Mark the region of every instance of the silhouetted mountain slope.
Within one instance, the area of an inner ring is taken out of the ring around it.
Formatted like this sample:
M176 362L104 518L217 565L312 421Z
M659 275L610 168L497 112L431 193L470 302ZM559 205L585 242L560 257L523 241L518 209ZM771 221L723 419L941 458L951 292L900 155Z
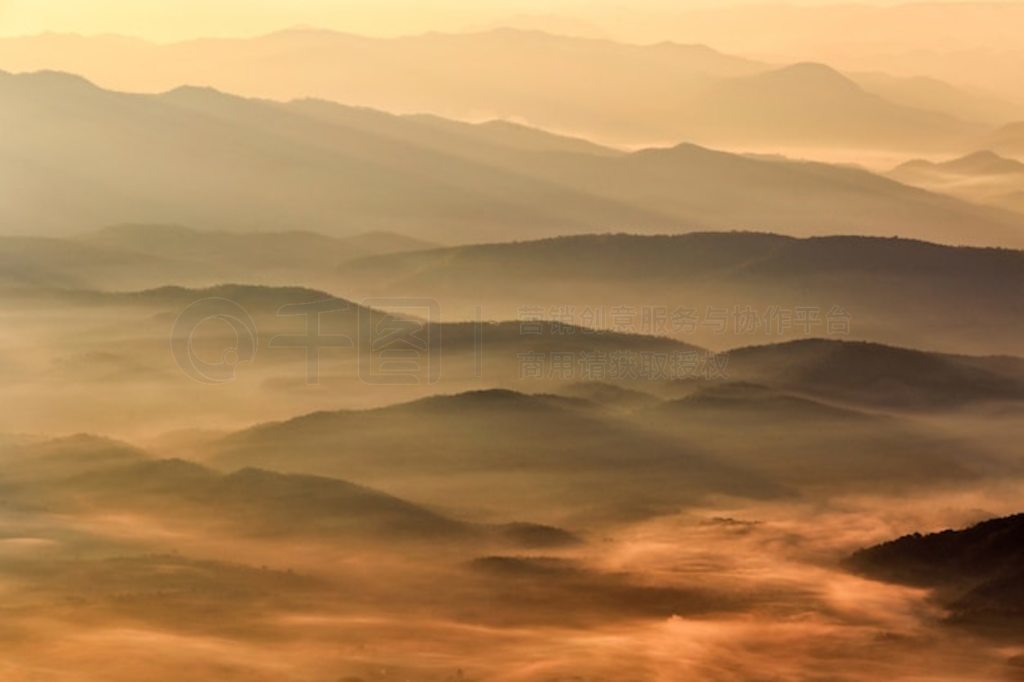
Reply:
M749 330L747 336L805 336L826 331L830 310L842 311L847 316L849 334L901 345L947 348L970 353L1014 353L1024 344L1024 305L1015 292L1024 288L1024 251L959 248L909 240L854 237L792 238L769 234L737 233L696 233L670 236L588 235L518 243L474 245L362 259L341 267L341 276L350 289L388 295L426 294L458 310L484 305L487 314L513 316L523 305L593 307L629 306L664 309L666 320L658 331L706 345L750 343L730 321L722 331L672 323L671 312L689 308L701 320L709 307L726 311L728 317L745 308L757 314L759 326L770 309L782 309L793 317L797 308L808 308L817 313L817 325L804 329L795 319L779 320L776 328Z
M556 458L551 450L561 447L566 439L557 435L565 429L584 437L588 427L599 429L606 437L617 433L614 422L601 427L601 413L594 413L585 401L555 396L531 395L496 389L452 395L444 395L375 410L315 413L283 422L258 426L226 438L217 461L233 464L239 456L244 462L264 454L277 457L291 440L297 444L290 466L301 466L300 454L323 459L319 466L375 468L384 464L380 459L384 453L408 466L426 469L516 467L526 464L547 469L569 469L586 461L589 466L615 467L634 463L621 460L618 449L610 442L598 450L589 447L601 438L586 435L587 445L581 443ZM489 432L513 435L518 442L494 441L470 448L472 440ZM345 461L339 460L338 446L346 447ZM618 433L620 446L632 435ZM414 451L407 446L416 441L421 445ZM535 426L524 431L520 428L531 421ZM361 440L377 452L359 445ZM664 447L655 456L665 456ZM393 426L403 424L400 431Z
M951 530L925 535L917 533L856 552L846 562L852 570L883 580L936 588L938 598L950 609L952 622L982 628L991 632L1017 635L1024 616L1024 514L986 521L962 530Z
M898 105L866 91L852 80L826 65L814 63L801 63L774 70L723 81L693 100L693 110L681 110L682 130L692 130L690 137L694 139L756 144L769 139L775 144L834 144L840 141L852 146L925 149L930 147L948 149L950 141L964 139L981 129L948 115ZM711 111L719 112L716 118L708 116Z
M169 276L189 278L190 274L187 266L155 254L134 253L92 244L40 237L2 236L0 240L0 287L53 287L70 288L109 287L113 288L137 286L143 279L151 281L144 273L165 273Z
M936 165L941 169L957 173L968 174L1019 174L1024 173L1024 163L1015 160L1002 157L991 151L985 150Z
M654 408L657 412L676 415L685 414L694 419L710 418L741 419L746 423L753 421L764 421L777 424L783 420L789 420L819 423L833 421L874 421L869 415L853 410L836 407L755 384L726 382L701 388L688 397L662 404Z
M227 437L215 450L213 461L225 467L256 466L329 475L340 472L362 481L384 480L401 472L400 483L441 504L454 493L469 503L508 506L544 500L548 511L582 507L612 509L641 503L650 507L687 503L713 491L757 495L777 493L777 488L737 470L720 465L667 439L643 432L587 402L574 399L494 390L439 397L374 410L316 413L284 422L262 425ZM615 479L614 491L599 483ZM601 496L594 496L594 485L603 488Z
M315 230L335 235L386 229L433 241L532 236L614 229L658 230L760 228L803 234L834 232L902 235L991 245L1022 244L1024 218L913 189L861 170L815 163L737 156L690 145L625 154L579 153L577 143L545 145L519 130L506 144L494 145L467 124L447 124L460 132L440 138L439 125L336 106L249 100L201 88L181 88L158 96L108 92L67 74L40 73L27 75L0 74L0 124L20 134L0 139L4 172L14 180L6 202L0 205L0 227L39 234L67 233L102 224L170 222L210 229L251 230Z
M35 490L41 502L50 501L59 508L69 505L78 509L120 510L164 514L169 519L205 519L209 522L228 523L233 529L255 534L321 535L330 534L349 535L385 541L390 537L410 538L455 537L471 533L470 527L394 497L340 480L310 476L286 475L254 469L247 469L224 475L197 464L179 460L155 460L121 467L108 467L45 485Z
M544 548L548 549L574 546L583 543L579 536L560 528L538 524L534 524L518 522L500 525L496 527L500 537L507 539L510 544L528 548Z
M645 392L602 381L585 381L571 384L557 390L557 394L582 399L616 410L629 411L657 404L660 400L655 396Z
M994 246L1022 245L1019 216L1001 210L974 206L940 195L924 192L857 168L772 157L735 155L684 143L672 148L642 150L623 157L591 159L586 163L578 156L549 157L533 169L533 173L608 197L641 205L668 215L681 216L690 230L763 229L801 236L841 233L880 236L903 236L957 244L967 243ZM1001 235L995 240L983 241L966 235L963 225L994 224L1004 225L993 230ZM833 213L841 206L843 215Z
M179 312L197 301L216 299L224 300L238 305L251 315L277 315L284 306L309 304L315 302L330 302L336 306L339 316L353 318L361 311L369 310L353 302L319 290L296 286L263 286L243 284L222 284L205 288L192 288L176 286L167 286L131 292L96 292L84 291L54 292L58 299L86 302L102 305L127 305L154 309L165 314Z
M267 340L286 331L306 332L307 319L319 315L318 335L348 334L353 350L383 336L417 336L437 343L429 352L454 356L475 353L483 343L488 353L488 369L508 369L522 353L581 353L592 352L621 353L620 362L630 362L629 354L655 353L693 356L696 361L708 355L704 349L670 338L624 332L596 332L578 325L544 320L489 322L445 322L437 319L437 311L431 312L425 304L405 312L390 313L308 287L224 284L198 289L174 286L128 292L108 292L46 288L23 288L6 291L6 299L13 305L55 309L70 307L132 310L145 317L133 320L145 326L138 328L140 336L147 332L169 333L176 319L198 305L197 317L186 318L198 324L207 315L222 314L253 322L252 330ZM401 303L402 299L381 299L378 304ZM390 329L385 323L411 321ZM637 374L638 379L654 374L650 372Z
M78 475L99 469L139 464L149 460L149 454L125 443L86 434L79 434L74 436L48 440L28 439L23 442L6 443L0 444L0 484Z
M470 540L496 546L531 548L556 548L582 543L579 537L559 527L531 523L477 524L457 521L385 493L334 478L282 474L252 467L225 474L194 462L180 459L157 459L140 449L103 438L83 434L54 440L6 438L0 445L0 496L9 509L64 513L132 513L155 516L154 522L199 522L251 535L336 536L375 540L448 538Z
M603 215L602 221L666 223L642 208L622 206L505 169L360 128L357 121L323 121L303 113L303 107L233 97L213 91L187 87L158 96L115 94L68 75L43 73L27 76L0 75L3 126L23 133L2 142L8 169L17 177L13 204L6 207L2 222L9 228L52 232L79 230L91 225L124 222L172 222L216 229L313 229L336 234L409 228L419 237L513 228L543 231L592 224Z
M522 279L549 278L561 273L570 281L587 280L601 274L618 284L647 279L679 282L702 281L716 275L718 283L728 283L726 276L761 274L797 279L809 273L841 270L846 275L937 275L944 271L956 277L1008 277L1018 274L1024 258L1020 251L956 247L912 240L846 236L834 236L800 239L774 234L750 232L696 232L677 235L600 234L559 237L543 240L459 246L366 258L345 266L346 270L371 278L376 270L381 281L409 281L422 286L432 285L431 274L453 286L482 284L472 278L497 268L523 273ZM526 286L528 282L511 281L508 286Z
M916 160L905 163L889 172L888 176L901 182L935 192L944 193L977 203L986 204L1016 211L1024 210L1024 203L1019 200L1024 184L1024 163L1001 156L991 151L979 151L963 157L939 163L922 160Z
M28 389L17 413L8 411L0 429L45 431L45 426L67 432L86 430L125 434L125 429L233 428L323 409L382 405L442 392L501 386L548 390L572 381L616 377L632 381L656 381L702 374L708 369L708 352L677 339L626 333L599 333L558 322L444 322L445 312L418 296L408 308L400 298L371 302L394 311L390 313L308 288L224 285L202 289L171 287L135 292L107 292L43 289L7 291L3 296L6 318L27 334L18 356L29 361L5 366L10 385ZM141 401L154 408L126 423L121 414ZM60 427L42 418L64 399Z
M948 408L992 401L1024 401L1024 359L995 357L987 358L950 355L891 347L873 343L810 339L779 344L736 349L725 354L730 378L767 384L821 397L868 406L909 409Z
M204 421L211 389L204 381L232 381L217 388L219 414L230 415L233 427L322 409L329 389L332 408L359 406L348 393L371 386L394 386L387 398L380 392L372 405L398 402L441 392L501 386L553 392L573 382L604 381L647 393L675 380L718 379L749 382L826 402L878 409L944 409L1021 401L1021 360L1013 357L970 357L832 339L746 347L713 357L705 350L674 338L610 331L600 333L559 322L443 322L429 309L397 309L391 314L313 289L227 285L206 289L174 287L127 293L49 290L26 290L5 293L6 314L15 323L34 334L22 357L31 361L8 367L11 385L47 388L48 396L30 394L20 408L67 399L67 415L91 414L89 422L73 420L62 425L64 431L99 430L118 432L119 409L138 400L152 400L164 407L153 415L185 414L190 426L222 426ZM108 418L80 408L85 390L107 409ZM380 365L396 349L410 362L394 370ZM308 326L319 313L319 329L311 338ZM158 385L174 387L174 393L153 392Z
M986 90L957 86L928 76L895 76L877 71L866 73L848 73L849 77L870 93L881 96L892 103L916 109L945 113L963 120L996 126L1021 115L1021 104Z
M356 258L430 248L432 244L391 232L371 232L344 238L334 238L310 232L250 233L205 232L174 225L118 225L70 238L0 237L0 285L21 286L104 289L139 289L171 284L194 286L208 286L229 281L243 281L259 284L326 286L335 279L334 271L340 263Z
M1024 571L1024 514L986 521L962 530L950 530L924 535L917 533L859 551L850 558L851 566L870 574L918 585L937 585L981 581L1004 575L1008 571L1016 572Z
M509 121L495 120L478 123L471 123L425 114L395 115L374 109L353 107L322 99L299 99L289 102L289 108L322 122L350 127L445 153L489 163L510 163L525 152L575 153L602 156L618 156L621 151L579 138L561 135Z
M368 233L340 239L304 232L274 233L247 233L203 232L173 225L121 225L70 238L51 238L8 236L0 237L0 285L7 287L50 287L96 289L138 289L170 284L208 286L228 281L287 284L325 284L339 264L349 259L402 251L429 248L431 244L393 233Z
M659 432L669 434L686 444L702 444L716 459L799 489L863 490L866 486L874 491L932 485L944 481L965 481L985 475L987 459L966 445L947 442L895 417L835 406L776 388L741 382L699 383L687 397L667 401L632 414L633 420Z
M398 318L316 289L298 286L270 286L243 284L220 284L215 286L196 288L169 286L133 291L100 291L85 289L39 288L19 288L6 291L6 299L11 305L36 306L41 310L81 309L129 313L138 316L130 318L140 339L151 333L171 334L176 319L196 307L195 316L187 318L185 322L198 325L209 316L221 315L237 319L258 335L272 334L288 328L302 328L307 316L316 316L317 306L322 306L328 313L320 315L324 333L339 331L354 334L358 332L360 316L366 317L366 323ZM240 329L222 330L218 333L245 331ZM115 334L114 329L106 328L106 333Z

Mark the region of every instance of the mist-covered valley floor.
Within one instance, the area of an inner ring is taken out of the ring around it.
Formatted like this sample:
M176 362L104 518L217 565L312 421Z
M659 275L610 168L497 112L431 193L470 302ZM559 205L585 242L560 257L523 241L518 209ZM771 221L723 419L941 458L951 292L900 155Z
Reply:
M377 310L309 289L234 286L118 293L22 288L7 293L0 541L4 680L152 679L327 680L526 680L823 679L913 679L968 680L1013 679L1021 613L1009 607L965 622L944 590L866 572L850 561L856 551L911 533L957 528L1019 511L1024 367L1016 358L928 352L838 338L780 341L714 353L680 340L545 322L444 322ZM310 349L306 315L281 315L286 306L318 306L315 339L345 338L348 343ZM378 361L396 345L419 350L395 369Z

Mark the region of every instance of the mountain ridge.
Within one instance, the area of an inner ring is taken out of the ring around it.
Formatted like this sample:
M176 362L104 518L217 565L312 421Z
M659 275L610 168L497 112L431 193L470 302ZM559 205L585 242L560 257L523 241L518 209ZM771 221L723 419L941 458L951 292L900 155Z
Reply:
M116 93L91 86L68 88L61 77L19 75L0 78L0 123L24 134L1 141L5 169L16 180L9 200L0 207L0 226L31 225L38 236L88 228L90 224L173 223L230 231L309 230L339 235L378 230L396 231L426 241L478 241L497 234L531 237L619 229L626 224L646 233L691 229L768 229L801 234L831 232L880 233L997 245L1024 244L1024 217L911 188L865 171L816 163L758 158L718 152L690 144L631 153L579 152L580 142L519 129L484 130L469 124L446 123L443 138L436 124L333 104L314 107L191 89L172 96ZM73 97L76 115L70 119L66 103ZM165 136L171 128L176 132L173 146Z
M389 38L371 38L322 29L286 30L248 38L211 38L166 44L67 37L0 41L0 66L22 71L44 67L81 69L116 87L155 91L194 81L281 100L308 96L342 100L397 112L425 112L458 119L506 118L631 146L688 137L712 146L742 141L772 146L796 141L813 147L823 141L838 147L862 141L878 146L951 148L958 140L983 133L977 125L957 118L971 109L957 106L951 113L933 112L870 93L830 67L780 66L724 54L704 45L689 45L668 41L640 45L536 31L501 28L483 32L419 34ZM148 79L130 76L109 59L111 53L137 64L150 64ZM785 117L765 116L754 130L745 112L760 107L786 113ZM239 72L239 64L261 66L265 77L257 84ZM944 97L919 97L913 105L947 106ZM422 83L416 88L403 87L408 70L415 69ZM325 70L323 63L348 63L354 66L343 72ZM735 86L729 79L761 76L768 79ZM845 106L830 106L828 92L848 98ZM659 106L625 107L622 102L659 102ZM772 95L773 82L793 97ZM531 89L517 86L533 73ZM608 88L595 87L597 73ZM674 84L666 97L664 82ZM74 60L53 57L73 54ZM187 65L204 64L202 71Z

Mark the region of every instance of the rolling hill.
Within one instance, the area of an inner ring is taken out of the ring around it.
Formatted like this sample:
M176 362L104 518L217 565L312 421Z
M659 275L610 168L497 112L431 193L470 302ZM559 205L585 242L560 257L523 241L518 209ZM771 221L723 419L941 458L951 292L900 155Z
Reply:
M0 483L4 504L15 513L143 514L158 522L202 523L209 529L226 527L229 531L257 537L299 537L390 541L431 540L471 541L486 546L513 548L557 548L581 543L579 537L560 528L519 521L502 524L479 524L451 519L436 512L382 492L334 478L286 474L252 468L225 473L185 459L161 459L128 444L86 434L52 440L36 438L0 446L3 468Z
M736 349L724 354L731 379L762 383L828 399L867 406L901 409L942 409L989 402L1020 401L1024 398L1024 359L1012 357L974 357L932 353L863 342L851 342L821 339L809 339L785 343Z
M975 354L1017 354L1024 343L1024 309L1016 292L1024 288L1024 252L1011 250L960 248L908 240L849 237L798 239L770 234L735 232L648 236L619 234L577 236L535 241L454 247L357 260L339 268L345 290L376 295L425 295L437 298L446 309L466 316L479 305L489 317L514 317L530 305L551 313L569 306L580 320L586 308L605 311L604 325L615 328L610 311L619 306L634 313L625 326L636 332L667 334L719 350L760 339L765 342L829 334L828 313L839 310L849 316L845 335L893 344ZM809 310L817 317L798 325L796 310ZM756 318L752 327L738 324L745 310ZM708 319L711 310L723 317L720 324ZM688 311L692 319L678 319L676 314ZM781 317L770 320L773 309ZM652 319L642 319L644 309Z
M334 238L309 232L265 233L235 233L196 230L176 225L116 225L92 232L62 238L56 237L0 236L0 286L7 288L46 288L120 290L142 289L168 285L207 287L231 281L244 281L255 284L327 286L335 281L334 272L340 263L355 258L428 248L432 244L394 233L374 232L343 238Z
M391 488L443 506L454 500L506 514L525 505L554 515L567 513L634 514L691 503L714 492L759 496L780 494L780 488L743 472L710 460L695 451L614 418L602 408L582 400L542 395L527 395L505 390L491 390L430 398L373 410L316 413L281 422L261 425L229 436L212 448L210 461L224 467L256 466L323 475L344 474L359 481L387 481ZM615 479L614 489L602 484Z
M1019 118L1022 113L1022 103L995 94L987 89L967 86L955 86L936 78L918 75L906 76L894 76L879 71L850 73L849 77L869 92L882 97L894 103L913 108L945 113L960 119L995 126Z
M988 520L965 529L944 531L924 535L917 533L858 551L848 559L847 564L853 570L881 580L934 588L938 599L949 610L951 622L976 628L986 632L1015 638L1024 619L1024 591L1021 587L1024 576L1024 515L1018 515Z
M3 292L3 318L23 335L4 358L7 387L20 396L0 418L0 431L103 432L132 440L142 431L206 428L220 430L321 409L381 405L437 393L514 385L553 386L574 380L625 378L655 380L703 374L708 352L678 339L621 332L600 333L564 322L535 320L456 322L430 298L348 299L312 288L222 285L198 289L170 286L134 292L119 292L49 288L22 288ZM58 424L51 408L63 404ZM139 414L140 401L155 408ZM121 418L127 408L135 417L130 421Z
M901 182L935 192L944 193L974 202L996 206L1024 213L1024 164L1019 161L1001 156L991 151L980 151L958 158L942 162L932 162L925 160L915 160L904 163L889 172L888 176Z
M689 390L688 395L634 412L630 418L650 429L669 435L690 446L700 444L720 461L803 491L905 490L954 481L976 480L988 472L987 458L973 448L932 435L911 422L889 414L841 406L786 389L732 380L678 387Z
M680 110L680 133L693 140L735 145L763 145L767 142L777 146L823 146L844 144L850 147L896 149L947 149L982 129L948 115L896 104L866 90L850 78L823 64L808 62L720 81L693 96L689 106Z
M58 509L67 505L81 510L128 511L154 513L167 519L187 519L226 524L237 530L257 535L331 535L368 538L436 538L468 536L473 528L392 496L340 480L310 476L293 476L247 468L227 475L185 460L152 460L120 467L108 467L30 489L42 505L49 501Z
M322 121L303 112L303 108L238 98L203 89L179 89L160 96L129 95L101 90L81 79L63 74L43 73L32 76L0 76L4 126L21 134L1 140L8 168L18 183L0 210L4 228L39 234L76 231L116 223L176 223L211 229L248 230L316 230L337 235L412 226L416 237L484 226L572 225L607 210L610 219L638 219L647 212L588 197L447 152L424 148L353 125ZM550 198L552 209L543 209L534 205L538 196ZM433 126L425 125L423 135L433 138Z

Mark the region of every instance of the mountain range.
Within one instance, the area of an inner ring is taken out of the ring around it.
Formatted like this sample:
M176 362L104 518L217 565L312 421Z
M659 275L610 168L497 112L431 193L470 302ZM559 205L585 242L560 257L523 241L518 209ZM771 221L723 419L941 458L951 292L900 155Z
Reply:
M625 518L693 504L711 493L757 498L787 496L798 490L874 488L886 487L928 486L940 481L976 480L996 469L993 458L973 440L935 434L915 420L926 415L945 415L953 421L961 410L1011 409L1024 403L1024 360L944 356L869 344L809 341L737 350L724 355L724 378L669 381L651 380L577 383L562 387L543 382L553 393L533 394L497 389L438 396L370 410L323 411L238 431L202 445L203 459L223 468L255 467L326 476L345 476L375 486L387 484L404 496L444 505L454 498L499 517L526 503L556 514L539 520L558 523L565 516ZM764 443L772 443L772 457L764 457ZM600 503L592 495L593 488L603 489ZM601 482L615 478L614 491ZM532 385L520 380L520 392Z
M46 72L28 75L0 74L0 124L11 134L0 137L1 170L13 183L0 201L0 228L38 236L69 233L121 223L175 223L210 230L249 231L311 230L333 235L351 235L371 231L395 231L426 241L475 241L621 229L648 232L702 229L769 229L795 234L848 233L920 237L955 243L1018 245L1023 241L1021 216L908 187L859 169L768 157L740 156L689 145L619 154L521 127L440 124L434 119L401 117L325 103L256 101L201 88L181 88L156 96L105 91L76 76Z
M1016 76L1022 68L1022 56L1017 35L1024 18L1024 12L1018 3L988 2L924 2L890 3L723 4L694 6L662 5L653 11L641 12L608 6L588 11L586 17L607 35L621 40L642 41L673 40L684 42L701 41L738 54L759 55L778 61L823 60L849 72L883 72L911 79L930 77L953 83L977 97L996 96L1019 107L1022 102ZM537 27L546 27L538 18Z
M235 281L273 286L296 285L325 292L344 291L347 299L432 299L445 319L520 320L525 314L609 330L669 336L716 350L743 345L819 335L872 339L885 343L971 354L1016 354L1023 339L1020 300L1012 294L1023 286L1021 251L947 246L911 240L853 237L794 238L772 234L737 232L666 235L583 235L531 241L439 247L397 233L370 233L341 239L314 233L231 233L162 225L124 225L66 237L0 237L0 286L10 292L51 289L108 291L141 290L169 284L201 289Z
M902 78L899 89L875 76L848 77L822 64L777 65L725 55L707 47L666 42L643 46L503 28L475 33L455 34L434 33L387 40L313 29L293 29L253 38L207 39L161 45L110 36L86 37L54 34L0 40L0 68L14 71L71 70L112 88L156 92L187 84L203 85L251 96L285 99L316 97L404 113L429 113L460 119L500 118L635 146L684 139L704 144L829 146L951 150L959 140L981 133L983 126L958 116L971 113L990 120L996 114L949 102L981 104L982 97L947 86L937 96L935 88Z

